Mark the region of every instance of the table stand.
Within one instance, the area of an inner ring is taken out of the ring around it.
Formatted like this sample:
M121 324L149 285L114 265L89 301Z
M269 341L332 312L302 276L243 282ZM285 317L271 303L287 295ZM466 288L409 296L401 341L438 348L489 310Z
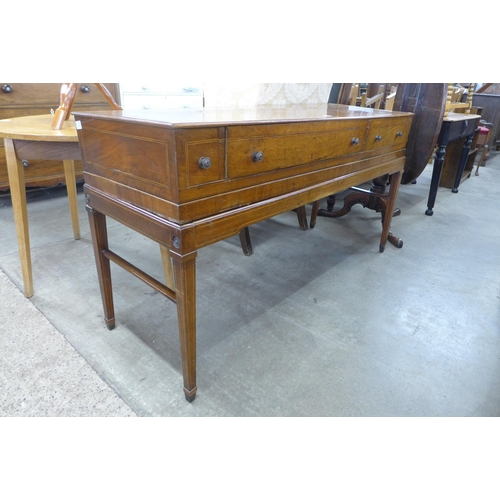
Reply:
M70 119L70 113L76 96L76 84L62 84L60 106L54 114L30 116L0 120L0 138L4 138L7 168L22 271L25 297L30 297L34 294L26 196L26 191L23 160L59 160L63 161L65 180L71 216L74 238L79 240L80 234L74 160L80 160L81 156L74 120ZM115 109L121 109L114 100L103 84L96 84L110 105Z
M369 191L356 187L349 188L354 192L345 197L343 208L333 212L333 207L335 203L335 195L330 195L327 199L327 209L319 209L319 201L314 202L311 214L310 227L314 229L316 222L317 216L321 216L333 218L341 217L349 213L352 207L357 204L361 204L365 208L371 209L381 214L382 218L381 222L384 223L388 208L388 195L385 190L385 184L387 180L387 175L379 179L375 179ZM398 248L403 248L403 241L399 238L389 231L387 239L391 243ZM402 213L399 208L393 209L392 216L398 216Z
M443 121L437 143L437 147L436 156L434 162L427 206L426 215L432 216L440 180L443 168L447 145L452 141L465 137L465 141L452 190L453 193L458 193L458 189L465 167L473 137L479 121L480 115L456 113L450 113Z

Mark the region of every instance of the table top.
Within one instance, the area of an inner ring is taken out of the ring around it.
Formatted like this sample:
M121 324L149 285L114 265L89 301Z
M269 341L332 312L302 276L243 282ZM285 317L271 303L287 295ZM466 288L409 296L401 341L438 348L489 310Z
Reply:
M114 121L121 122L153 123L175 128L187 128L212 126L262 124L336 120L340 119L387 118L398 116L407 116L412 114L405 112L395 112L335 104L313 104L309 105L262 105L238 108L230 107L154 110L106 110L74 112L77 118L86 116L104 118Z
M453 122L457 122L477 119L482 117L479 115L474 114L458 113L451 112L447 116L443 118L443 121Z
M38 115L18 117L8 119L0 120L0 138L6 138L20 140L40 141L61 142L78 142L78 138L74 118L72 117L65 121L61 130L52 130L51 127L54 115L52 114L46 114L44 115Z

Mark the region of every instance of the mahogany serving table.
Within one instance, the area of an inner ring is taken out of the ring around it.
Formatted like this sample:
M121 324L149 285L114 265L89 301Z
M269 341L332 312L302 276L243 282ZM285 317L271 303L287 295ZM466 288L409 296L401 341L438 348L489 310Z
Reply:
M405 159L404 154L413 115L409 113L393 112L331 104L325 105L211 110L74 112L84 168L84 189L106 322L110 330L115 324L110 268L110 260L128 270L176 303L177 307L185 398L193 402L196 392L196 300L195 265L198 249L237 234L245 227L386 174L392 175L387 200L387 215L383 220L379 251L385 248ZM106 228L107 215L157 242L171 254L175 284L166 286L125 260L109 249Z

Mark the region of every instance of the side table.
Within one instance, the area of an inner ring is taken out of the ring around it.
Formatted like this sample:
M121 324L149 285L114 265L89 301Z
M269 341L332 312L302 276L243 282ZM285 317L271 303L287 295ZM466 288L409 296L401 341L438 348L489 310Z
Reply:
M81 159L77 133L73 117L66 121L60 130L51 130L53 114L26 116L10 119L0 120L0 138L4 139L8 175L23 278L25 296L30 298L33 294L33 283L25 185L23 161L34 160L59 160L63 161L65 180L67 189L74 236L75 240L80 238L80 232L76 191L76 183L74 165L74 160Z
M438 188L443 168L447 145L452 141L462 138L466 138L460 159L460 161L458 165L452 192L457 193L467 160L474 133L479 123L480 115L460 113L449 113L443 120L437 142L437 148L436 157L434 162L430 188L429 193L426 215L432 216Z

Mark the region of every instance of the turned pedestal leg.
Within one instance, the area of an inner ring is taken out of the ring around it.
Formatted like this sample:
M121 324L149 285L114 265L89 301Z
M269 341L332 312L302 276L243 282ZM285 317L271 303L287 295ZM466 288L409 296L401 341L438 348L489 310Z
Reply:
M108 250L108 243L106 223L106 219L104 215L87 206L90 227L98 277L106 324L108 329L112 330L115 326L115 319L112 289L110 263L109 259L105 257L103 252Z
M429 194L428 199L427 209L425 213L426 215L431 216L433 215L433 209L442 172L444 162L444 158L446 151L446 144L438 145L434 162L432 175Z
M33 294L33 283L30 244L27 210L25 184L24 171L22 163L17 157L15 151L14 144L12 139L4 139L6 159L11 197L14 215L21 265L24 287L24 292L26 297L31 297Z
M174 268L174 273L180 345L185 397L188 402L192 402L195 398L197 389L196 384L196 270L196 253L182 257L172 253L172 257Z
M464 172L468 157L473 138L473 135L471 135L466 138L462 151L459 164L456 175L453 188L452 189L452 193L458 193L458 189Z

